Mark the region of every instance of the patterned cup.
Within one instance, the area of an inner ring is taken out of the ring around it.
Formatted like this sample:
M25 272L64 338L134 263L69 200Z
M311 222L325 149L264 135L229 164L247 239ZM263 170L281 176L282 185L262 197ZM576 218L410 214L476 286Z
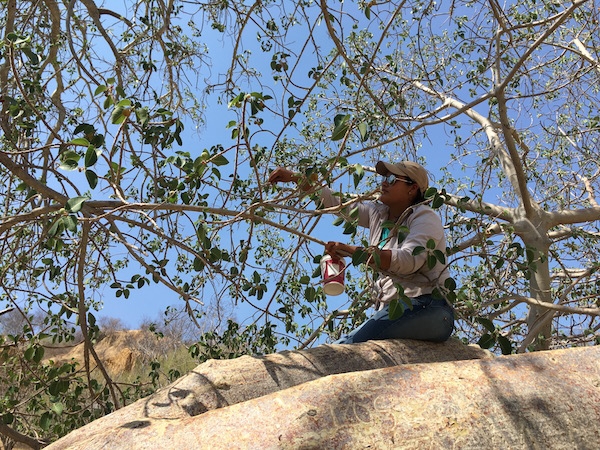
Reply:
M323 279L323 289L326 295L333 296L339 295L344 292L345 286L344 284L345 280L345 262L343 258L334 258L330 255L326 254L321 260L321 271Z

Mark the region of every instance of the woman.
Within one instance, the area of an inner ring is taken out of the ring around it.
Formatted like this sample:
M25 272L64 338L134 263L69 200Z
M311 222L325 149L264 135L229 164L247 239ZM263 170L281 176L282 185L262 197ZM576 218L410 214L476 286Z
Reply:
M438 215L422 200L429 185L427 171L420 165L409 160L394 164L380 161L376 165L376 172L383 176L379 202L366 202L358 204L358 225L370 229L370 247L365 249L339 242L328 242L324 250L333 257L348 256L362 250L371 254L367 262L379 273L374 285L372 301L380 308L369 320L335 343L354 343L378 339L414 339L441 342L449 339L454 327L454 314L452 308L445 299L432 295L437 288L443 287L449 275L446 265L438 262L434 265L428 264L428 253L446 254L446 245L442 223ZM270 183L295 181L305 190L308 186L306 180L288 169L278 167L269 177ZM322 187L321 199L325 208L340 205L340 200L328 187ZM400 317L390 319L390 303L394 301L405 302L405 308ZM423 250L415 251L418 246Z

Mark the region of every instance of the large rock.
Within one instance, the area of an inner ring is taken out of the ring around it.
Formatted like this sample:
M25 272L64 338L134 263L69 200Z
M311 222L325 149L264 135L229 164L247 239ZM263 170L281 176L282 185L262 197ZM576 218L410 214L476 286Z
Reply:
M382 341L350 346L326 346L312 351L294 352L245 360L259 372L245 370L219 375L212 379L206 374L213 372L202 365L191 374L155 396L138 402L75 431L52 445L47 449L142 449L146 448L243 449L326 449L387 448L425 449L432 448L484 448L597 449L600 442L600 346L485 359L456 361L442 357L459 348L467 352L473 349L451 341L443 345L400 341ZM390 349L402 350L409 354L417 346L423 354L434 352L443 362L393 364L400 357ZM341 367L357 367L358 371L326 376L320 374ZM230 394L238 389L251 394L246 399ZM473 350L470 357L485 357L485 352ZM268 386L291 386L281 391ZM337 365L344 358L347 364Z

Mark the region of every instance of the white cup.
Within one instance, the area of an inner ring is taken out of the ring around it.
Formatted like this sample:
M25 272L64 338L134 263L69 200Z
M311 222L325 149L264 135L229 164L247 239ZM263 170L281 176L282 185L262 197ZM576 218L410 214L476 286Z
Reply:
M334 258L330 255L326 254L322 258L320 263L323 282L323 289L326 295L333 296L339 295L344 292L345 286L344 287L345 266L345 262L343 258Z

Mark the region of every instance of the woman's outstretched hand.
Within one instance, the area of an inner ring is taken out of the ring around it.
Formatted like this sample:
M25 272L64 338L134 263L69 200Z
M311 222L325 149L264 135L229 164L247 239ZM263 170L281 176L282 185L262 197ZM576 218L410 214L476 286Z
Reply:
M270 175L268 181L273 184L280 182L294 182L304 191L308 191L313 187L313 183L317 181L317 176L314 172L310 177L310 179L308 179L302 175L282 167L277 167Z
M274 170L270 174L268 179L269 183L275 184L279 182L297 182L298 178L297 174L290 170L283 167L279 167Z

